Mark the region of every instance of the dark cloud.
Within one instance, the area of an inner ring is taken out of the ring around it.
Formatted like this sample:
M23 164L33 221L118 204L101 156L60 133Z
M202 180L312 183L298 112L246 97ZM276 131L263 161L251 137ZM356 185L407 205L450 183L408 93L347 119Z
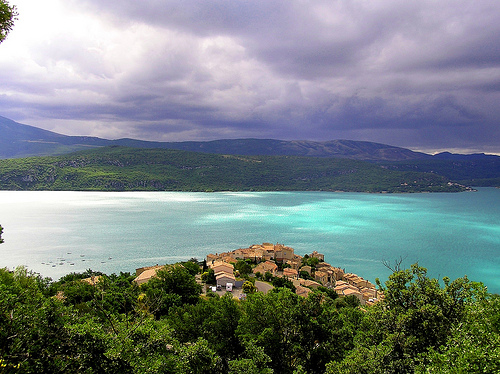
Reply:
M376 141L419 149L466 148L499 152L500 86L499 2L495 1L452 0L407 2L392 0L364 1L359 0L310 2L257 0L253 1L220 0L216 1L98 0L51 0L58 14L45 24L64 22L60 29L54 26L43 35L19 40L27 49L16 54L9 52L9 40L1 45L13 58L0 57L0 114L11 118L65 133L160 140L194 140L245 137L322 140L340 138ZM20 7L21 16L31 10ZM8 38L15 40L15 30Z

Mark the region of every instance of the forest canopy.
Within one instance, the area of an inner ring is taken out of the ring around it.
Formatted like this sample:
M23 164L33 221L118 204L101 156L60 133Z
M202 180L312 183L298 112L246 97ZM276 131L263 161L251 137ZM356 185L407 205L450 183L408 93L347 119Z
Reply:
M288 287L277 287L266 294L259 292L248 294L246 300L237 300L229 293L222 296L209 292L203 296L189 265L178 264L165 268L154 282L136 286L133 275L125 273L107 275L90 271L70 274L55 282L21 267L13 271L0 268L0 365L2 371L25 373L37 372L164 373L474 373L500 372L500 297L489 293L481 283L471 282L465 277L451 281L446 278L441 282L428 277L425 269L416 264L407 269L395 271L382 286L386 299L372 306L362 306L342 297L334 297L325 289L314 290L306 298L295 295ZM95 281L82 281L89 277Z

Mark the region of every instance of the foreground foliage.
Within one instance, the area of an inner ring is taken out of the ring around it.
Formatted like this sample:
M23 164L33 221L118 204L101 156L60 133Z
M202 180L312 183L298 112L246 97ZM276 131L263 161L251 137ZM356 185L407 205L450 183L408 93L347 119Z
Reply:
M66 373L71 372L102 373L387 373L491 373L500 371L500 297L487 293L482 284L471 282L465 277L452 281L445 279L442 286L437 280L428 277L424 268L414 265L410 269L395 271L385 285L385 300L371 307L362 307L352 301L329 296L328 290L315 290L306 298L299 297L286 287L278 287L266 294L258 293L249 294L246 300L238 301L231 294L199 296L200 289L194 278L192 264L177 264L162 271L156 279L138 288L129 273L106 275L89 271L83 274L70 274L55 282L21 268L11 271L0 269L0 372L33 373ZM95 283L82 280L93 276Z
M17 12L16 6L12 6L5 0L0 0L0 43L3 42L13 27L18 15Z

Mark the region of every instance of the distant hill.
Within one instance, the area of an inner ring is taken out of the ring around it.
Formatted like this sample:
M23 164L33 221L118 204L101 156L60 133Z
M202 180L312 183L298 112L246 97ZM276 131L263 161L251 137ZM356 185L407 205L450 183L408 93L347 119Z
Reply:
M291 141L268 139L230 139L209 141L163 142L156 142L128 139L107 140L95 137L75 136L68 136L22 124L0 116L0 159L19 158L30 156L39 156L62 155L82 150L111 146L122 146L147 149L167 149L226 155L257 156L298 156L320 158L342 158L380 163L388 169L400 171L415 171L439 174L457 183L476 186L500 186L500 156L480 154L466 155L444 152L433 156L403 148L372 142L345 140L335 140L320 142L303 140Z
M230 139L199 142L186 142L154 143L155 147L174 149L198 152L218 154L257 155L281 155L315 157L332 157L374 161L385 160L389 161L418 159L432 157L425 154L398 147L378 143L346 140L336 140L321 142L302 140L289 141L269 139ZM136 147L145 147L144 142L122 139L113 142L122 145Z
M342 158L327 158L288 156L249 156L221 155L162 149L142 149L113 146L59 156L22 158L0 160L0 190L48 190L157 191L345 191L368 192L423 192L463 191L464 187L449 183L448 179L435 174L410 171L395 171L373 163Z
M45 130L39 128L18 123L7 118L0 116L0 159L33 156L55 155L68 153L92 147L97 147L109 145L109 141L93 137L68 136Z
M304 140L290 141L267 139L231 139L197 142L193 141L179 142L155 142L127 139L108 140L95 137L68 136L26 125L20 124L4 117L0 117L0 158L15 158L31 156L59 155L88 148L115 145L139 148L160 148L219 154L256 155L280 155L318 157L336 157L360 160L383 161L413 160L432 157L427 154L416 152L403 148L378 143L346 140L335 140L323 142L308 141Z

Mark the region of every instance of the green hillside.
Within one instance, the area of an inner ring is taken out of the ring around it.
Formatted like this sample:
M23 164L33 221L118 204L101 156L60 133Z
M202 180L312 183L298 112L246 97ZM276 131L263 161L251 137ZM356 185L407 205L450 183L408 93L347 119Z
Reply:
M345 159L286 156L249 156L219 155L160 149L141 149L118 147L109 147L58 156L0 160L0 189L21 190L87 190L120 191L270 191L278 190L287 191L315 190L336 191L382 192L463 191L463 187L457 185L449 184L446 178L434 174L409 171L395 171L367 162Z

